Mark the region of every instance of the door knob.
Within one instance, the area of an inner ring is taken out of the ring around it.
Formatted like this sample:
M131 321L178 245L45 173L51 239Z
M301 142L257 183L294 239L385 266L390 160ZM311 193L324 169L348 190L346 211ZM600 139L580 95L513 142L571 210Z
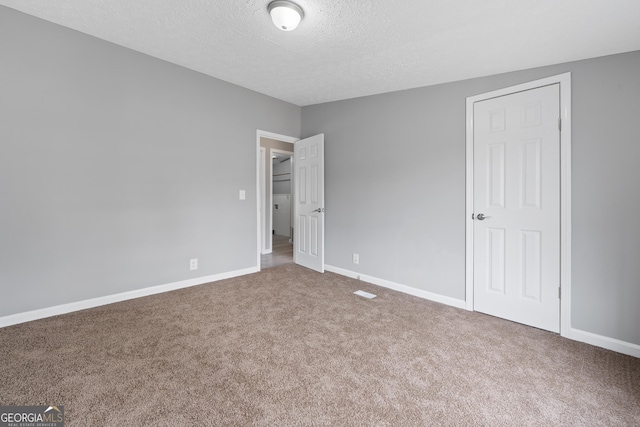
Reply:
M319 208L317 209L311 212L316 212L320 213L324 210L321 208Z
M476 216L477 219L482 221L483 220L490 217L485 216L483 213L481 213Z

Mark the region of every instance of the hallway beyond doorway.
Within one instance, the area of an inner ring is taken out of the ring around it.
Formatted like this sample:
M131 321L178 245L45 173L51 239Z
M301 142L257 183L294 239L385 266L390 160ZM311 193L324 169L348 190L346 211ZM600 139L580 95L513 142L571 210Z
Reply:
M272 237L273 239L272 248L272 253L261 255L261 269L273 267L285 264L293 263L293 243L289 243L289 236L282 236L274 234Z

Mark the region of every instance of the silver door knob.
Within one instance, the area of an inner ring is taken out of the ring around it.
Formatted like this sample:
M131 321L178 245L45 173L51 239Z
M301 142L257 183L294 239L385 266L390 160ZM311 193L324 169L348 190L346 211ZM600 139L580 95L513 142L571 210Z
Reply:
M487 218L483 213L481 213L476 216L477 219L482 221L483 220Z

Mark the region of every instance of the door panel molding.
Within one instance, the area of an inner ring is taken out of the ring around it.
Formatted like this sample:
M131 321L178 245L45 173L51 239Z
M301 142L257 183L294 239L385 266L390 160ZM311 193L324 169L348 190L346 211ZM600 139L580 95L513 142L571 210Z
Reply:
M560 314L560 334L565 337L570 337L571 331L571 182L571 73L562 74L466 98L466 218L465 222L466 230L466 270L465 277L466 283L465 306L467 310L474 311L473 291L474 287L473 276L474 256L473 252L474 244L473 234L474 192L474 103L554 84L560 84L560 114L561 118L560 151L560 283L561 287ZM530 113L522 118L523 122L536 121L536 110L532 104ZM500 129L500 112L496 111L492 123Z

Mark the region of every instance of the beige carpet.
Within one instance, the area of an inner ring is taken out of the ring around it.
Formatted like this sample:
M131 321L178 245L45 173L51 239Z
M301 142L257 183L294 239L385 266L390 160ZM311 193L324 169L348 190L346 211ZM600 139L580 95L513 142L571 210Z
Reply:
M640 360L566 339L544 331L422 300L330 273L320 275L294 265L284 265L247 276L0 329L0 405L64 404L68 426L328 426L527 425L640 426ZM379 297L369 300L353 295L358 288L376 293Z

